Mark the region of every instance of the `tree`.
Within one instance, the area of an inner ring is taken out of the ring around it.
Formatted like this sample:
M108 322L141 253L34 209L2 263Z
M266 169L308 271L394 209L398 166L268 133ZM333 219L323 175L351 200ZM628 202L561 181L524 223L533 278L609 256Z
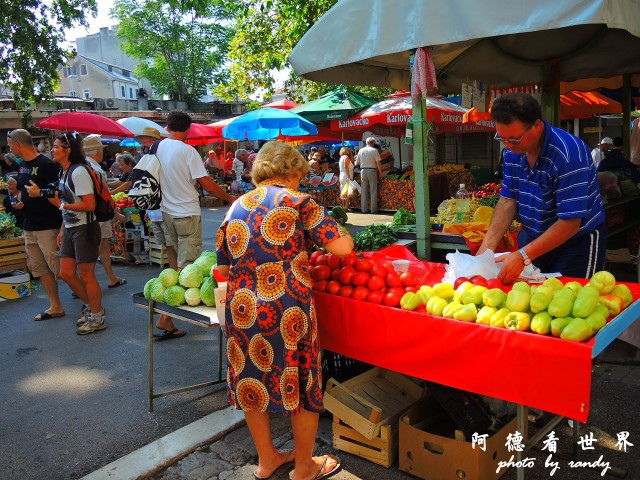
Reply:
M57 0L53 2L46 2L39 0L5 0L2 7L4 18L0 25L0 81L11 89L18 108L23 108L29 103L34 104L51 98L59 82L58 68L75 52L67 50L63 47L65 29L77 24L87 26L85 15L88 13L95 17L97 13L96 0ZM31 117L27 114L25 120Z
M336 0L216 0L217 4L224 6L235 19L235 34L229 45L228 66L229 73L216 88L216 93L228 99L237 98L247 98L261 88L271 94L275 89L274 70L289 70L288 56L295 45L316 21L338 1ZM301 79L290 70L290 76L284 85L291 93L292 99L299 102L316 98L321 95L335 89L337 85L312 82ZM391 90L361 87L348 87L375 99L384 98ZM335 35L330 30L326 35L329 42Z
M193 0L177 1L145 0L117 0L111 11L112 18L119 20L117 35L123 39L123 47L126 54L141 61L136 70L136 74L148 78L161 95L168 95L171 99L193 103L206 92L206 87L216 81L221 71L220 67L227 53L227 47L232 31L219 22L225 19L225 13L222 8L204 1Z

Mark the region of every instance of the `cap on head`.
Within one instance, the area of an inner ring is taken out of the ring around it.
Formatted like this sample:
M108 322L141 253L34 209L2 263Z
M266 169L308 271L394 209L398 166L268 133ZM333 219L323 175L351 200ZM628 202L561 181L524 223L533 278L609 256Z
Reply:
M318 152L316 152L314 153L312 158L316 160L320 160L322 159L322 155Z
M609 137L605 137L600 141L601 145L608 144L612 145L613 144L613 140Z
M101 141L101 136L96 134L91 134L83 139L83 148L86 154L94 153L100 150L105 148Z
M153 138L157 140L161 139L161 135L159 131L155 128L149 127L145 127L142 132L142 133L133 137L137 140L138 140L143 137L149 137Z

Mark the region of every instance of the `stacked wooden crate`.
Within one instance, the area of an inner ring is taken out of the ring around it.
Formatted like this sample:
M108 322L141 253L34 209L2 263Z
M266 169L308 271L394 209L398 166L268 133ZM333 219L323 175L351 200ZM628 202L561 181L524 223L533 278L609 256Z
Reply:
M0 239L0 272L4 271L21 270L26 272L27 268L25 246L25 241L23 237L13 237L15 238L4 239Z
M161 244L156 242L156 239L151 230L149 233L149 264L157 264L163 267L169 264L165 246Z

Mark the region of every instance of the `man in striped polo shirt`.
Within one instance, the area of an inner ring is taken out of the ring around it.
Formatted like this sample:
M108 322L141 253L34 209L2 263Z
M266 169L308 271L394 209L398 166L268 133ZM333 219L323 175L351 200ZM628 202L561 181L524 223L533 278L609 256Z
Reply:
M518 92L503 95L494 101L491 115L496 124L496 139L505 145L504 160L504 179L501 194L488 232L477 254L489 249L494 249L515 218L523 224L518 238L519 250L498 259L503 265L498 278L509 284L516 280L526 264L533 263L543 272L559 272L565 276L588 278L603 267L606 245L605 213L600 195L596 171L589 148L582 140L543 120L540 106L532 95Z

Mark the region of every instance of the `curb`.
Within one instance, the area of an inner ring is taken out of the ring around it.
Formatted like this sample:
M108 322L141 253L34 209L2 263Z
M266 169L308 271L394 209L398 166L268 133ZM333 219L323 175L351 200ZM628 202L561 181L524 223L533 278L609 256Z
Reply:
M80 480L134 480L146 478L171 465L192 452L198 447L212 442L245 424L244 413L229 407L212 413L129 454L85 476Z

